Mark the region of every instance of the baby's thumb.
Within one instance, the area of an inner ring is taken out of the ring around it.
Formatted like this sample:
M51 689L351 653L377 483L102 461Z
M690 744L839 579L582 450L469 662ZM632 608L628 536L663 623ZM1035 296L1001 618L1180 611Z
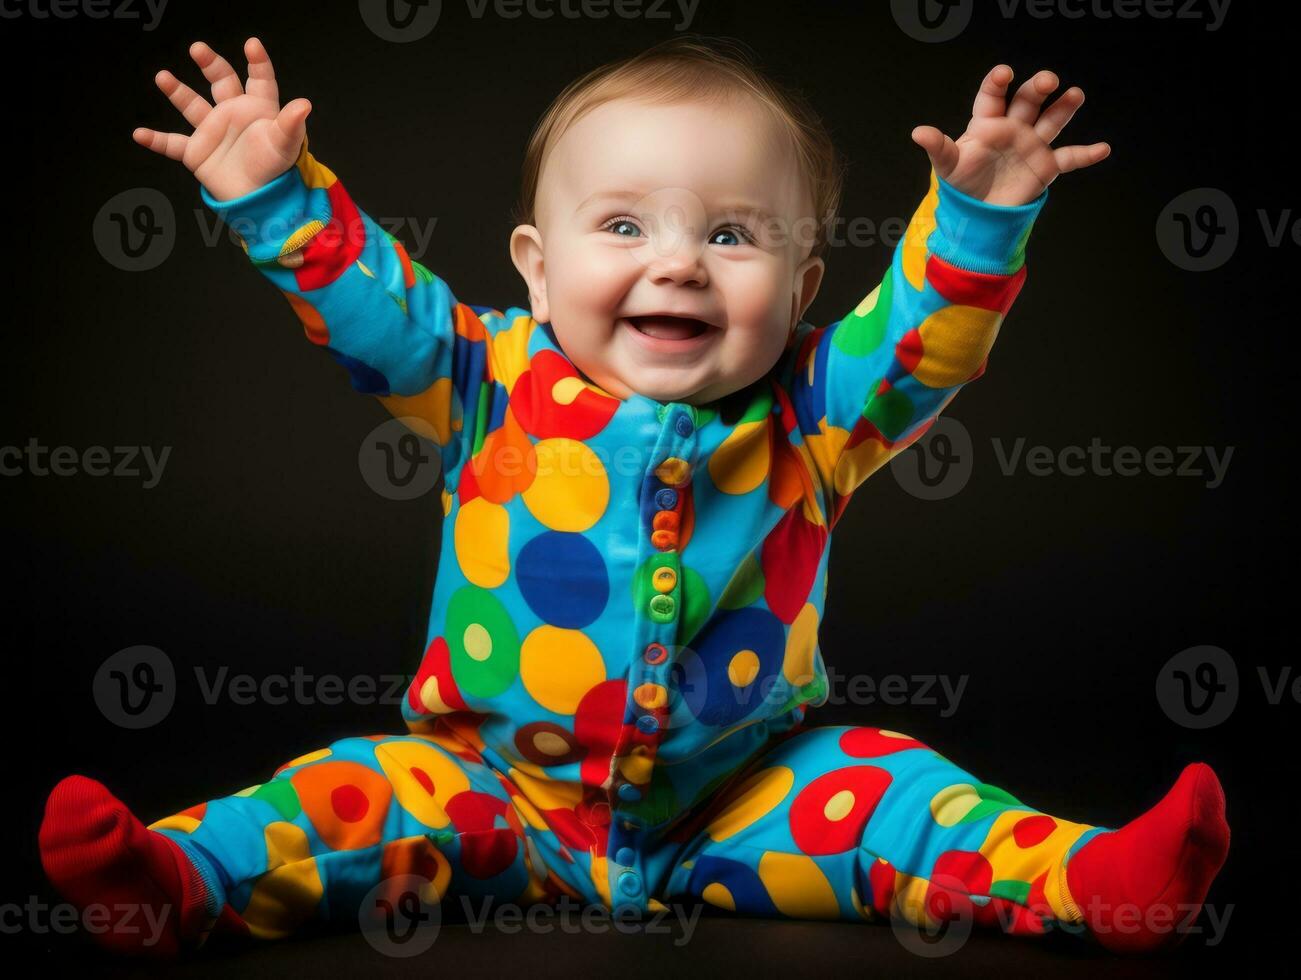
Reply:
M933 167L939 176L944 177L951 172L957 161L958 149L955 143L941 131L934 127L926 126L918 126L911 133L912 140L925 151Z
M277 140L287 154L296 156L306 134L306 119L312 109L311 103L306 98L300 98L287 103L278 113L275 120L275 132Z

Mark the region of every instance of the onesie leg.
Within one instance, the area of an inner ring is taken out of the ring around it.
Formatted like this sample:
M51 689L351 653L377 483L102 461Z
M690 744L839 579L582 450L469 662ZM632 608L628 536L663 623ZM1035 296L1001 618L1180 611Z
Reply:
M215 882L213 890L223 906L222 928L266 939L283 937L315 921L357 925L364 900L381 881L412 874L430 883L421 893L430 901L454 895L528 904L547 899L546 875L513 804L509 784L470 747L445 734L350 737L286 763L266 782L151 823L150 828L173 839Z
M445 733L346 738L284 764L268 781L159 819L146 828L95 781L70 776L52 795L42 833L42 853L56 885L74 902L100 901L107 884L145 873L157 881L140 901L178 900L177 874L197 879L207 920L195 945L201 944L209 929L261 939L280 938L305 927L326 922L358 926L364 901L387 896L373 894L377 886L398 876L417 875L421 897L432 903L452 896L481 897L524 905L554 900L562 890L543 866L529 826L523 824L512 800L512 788L473 748ZM81 783L93 786L114 805L115 820L130 829L130 849L116 846L124 832L105 822L105 832L78 830L75 836L94 853L105 852L105 841L113 842L113 874L78 875L68 832L53 833L68 821L49 817L53 807L61 814L73 812L56 799ZM175 847L188 863L172 858Z
M972 776L920 742L901 734L873 728L838 726L796 730L749 764L689 826L673 835L682 845L667 882L667 899L685 895L743 913L804 918L863 920L895 917L936 929L942 920L962 918L1024 935L1083 921L1064 884L1068 857L1107 829L1044 814Z

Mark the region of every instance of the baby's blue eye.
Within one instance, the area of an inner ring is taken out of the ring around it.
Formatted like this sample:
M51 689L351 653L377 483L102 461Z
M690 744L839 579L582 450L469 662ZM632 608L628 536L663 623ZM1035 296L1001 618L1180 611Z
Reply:
M743 244L744 241L735 231L727 229L720 229L714 236L723 235L731 236L735 241L731 242L717 242L717 244Z
M629 220L621 219L609 226L605 229L623 237L637 237L640 233L635 224ZM618 231L620 227L626 227L632 229L633 234L625 234Z

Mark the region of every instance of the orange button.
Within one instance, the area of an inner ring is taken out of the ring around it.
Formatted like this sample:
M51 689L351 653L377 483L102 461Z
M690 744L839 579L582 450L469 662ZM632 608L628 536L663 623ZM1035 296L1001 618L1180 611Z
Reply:
M651 538L652 544L658 549L662 551L672 550L677 547L678 538L676 532L665 530L657 530L652 533Z
M660 530L676 532L679 528L680 524L680 519L679 514L675 511L660 511L655 514L652 524L653 530L659 531Z

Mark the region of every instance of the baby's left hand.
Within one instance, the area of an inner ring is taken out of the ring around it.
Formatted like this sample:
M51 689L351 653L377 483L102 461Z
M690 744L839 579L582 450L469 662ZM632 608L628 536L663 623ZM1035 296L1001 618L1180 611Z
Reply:
M1042 103L1060 84L1053 71L1040 71L1021 86L1008 107L1005 98L1014 73L1010 67L999 64L986 75L974 104L972 118L964 134L955 142L935 127L919 126L912 133L913 140L926 151L938 176L968 195L994 205L1015 206L1035 200L1059 174L1095 164L1110 155L1110 144L1070 145L1054 149L1051 145L1085 99L1081 88L1071 87L1040 115Z

